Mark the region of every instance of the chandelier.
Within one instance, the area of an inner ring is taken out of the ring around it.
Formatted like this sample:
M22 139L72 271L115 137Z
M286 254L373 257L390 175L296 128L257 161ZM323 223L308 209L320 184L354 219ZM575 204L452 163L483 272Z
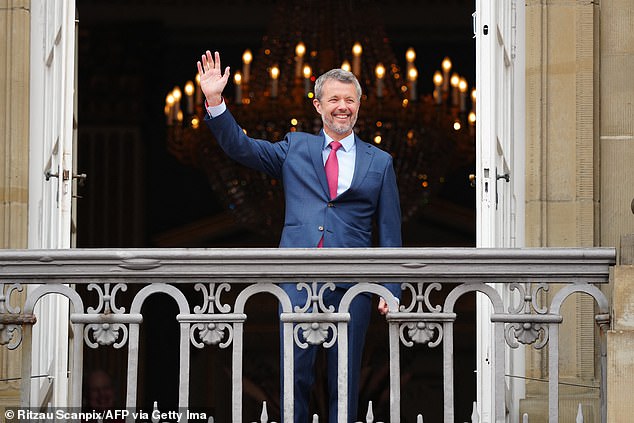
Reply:
M347 69L356 75L364 91L355 132L361 138L392 154L398 183L404 224L421 208L431 203L450 173L473 162L475 154L474 128L475 122L475 88L468 94L468 82L453 70L450 58L443 59L433 77L434 92L419 94L416 52L411 48L406 52L403 68L399 65L385 32L377 2L366 0L328 2L313 0L298 2L283 0L278 3L268 33L263 37L261 48L254 55L249 49L244 52L240 71L232 63L233 79L223 92L228 106L248 136L273 141L281 140L286 132L299 131L317 133L322 127L321 119L312 104L314 82L317 76L335 67ZM182 90L177 86L166 95L167 149L182 163L205 172L214 190L239 222L261 233L278 233L282 226L284 198L280 181L244 167L228 158L218 147L204 122L203 99L197 79L187 82Z

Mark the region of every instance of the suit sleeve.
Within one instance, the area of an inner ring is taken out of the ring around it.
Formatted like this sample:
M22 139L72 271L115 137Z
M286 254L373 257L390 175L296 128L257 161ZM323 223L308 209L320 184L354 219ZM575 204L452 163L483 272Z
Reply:
M378 233L379 247L401 247L402 245L400 200L392 158L389 157L384 173L383 181L377 206L376 219ZM391 291L397 299L400 299L401 290L400 283L386 283L382 285Z
M264 172L275 178L281 178L282 174L282 167L288 150L289 142L289 135L286 136L284 140L274 143L264 140L252 138L247 136L229 111L225 110L221 115L213 118L206 116L205 120L207 124L222 150L232 159L250 168Z

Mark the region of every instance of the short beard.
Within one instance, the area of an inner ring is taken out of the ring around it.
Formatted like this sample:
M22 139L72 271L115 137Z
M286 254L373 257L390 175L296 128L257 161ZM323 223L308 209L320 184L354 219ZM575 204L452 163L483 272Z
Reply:
M322 121L323 125L339 135L343 135L353 130L354 126L355 125L357 120L356 117L353 121L352 120L350 125L338 125L333 122L329 125L324 116L322 116Z

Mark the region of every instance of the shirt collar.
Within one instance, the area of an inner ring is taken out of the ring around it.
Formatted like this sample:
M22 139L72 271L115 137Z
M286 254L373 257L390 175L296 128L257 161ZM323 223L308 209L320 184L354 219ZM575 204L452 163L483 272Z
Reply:
M344 138L339 141L342 145L343 150L347 152L351 151L355 144L355 137L354 130L353 132ZM326 149L328 146L333 140L329 135L324 132L325 139L323 149Z

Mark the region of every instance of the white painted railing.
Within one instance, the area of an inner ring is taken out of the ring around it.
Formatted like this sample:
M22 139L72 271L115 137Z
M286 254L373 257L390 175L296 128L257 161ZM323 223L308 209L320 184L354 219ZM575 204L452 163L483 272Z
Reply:
M390 422L397 423L401 420L399 350L416 344L443 345L444 422L454 422L454 340L455 304L463 295L478 292L488 297L492 307L491 323L495 337L495 349L492 355L496 386L505 386L504 343L514 348L521 344L541 348L548 345L550 422L556 422L558 414L559 345L558 330L562 321L561 306L572 293L585 293L594 298L598 312L595 319L601 326L610 322L607 299L595 284L608 283L609 267L615 263L615 250L606 248L577 249L260 249L198 250L175 249L121 250L40 250L0 251L0 342L11 350L22 344L24 351L22 376L22 407L30 406L32 328L36 303L45 295L58 294L67 297L71 304L70 320L73 331L71 385L72 407L81 407L82 359L84 344L92 348L108 345L119 347L128 346L126 404L128 410L136 410L139 369L139 333L144 317L140 311L148 297L158 293L172 297L179 308L177 317L180 333L178 408L185 410L189 406L191 348L211 345L232 350L232 422L253 421L254 416L242 416L244 323L247 317L245 306L258 293L272 293L280 303L280 323L285 329L282 355L292 358L294 342L301 343L303 338L329 346L337 339L339 358L339 387L347 384L347 336L348 305L355 296L367 292L382 296L388 300L389 310L387 314L390 380ZM321 299L333 282L355 282L344 296L338 310L327 310ZM289 298L277 284L290 281L297 284L298 290L306 292L306 306L292 309ZM497 389L494 422L505 422L504 390ZM285 384L283 407L287 421L292 421L293 404L291 384ZM400 306L381 283L401 282L404 294ZM515 304L505 304L492 283L506 284L515 295ZM89 306L73 287L80 284L99 296L97 303ZM548 304L541 304L538 295L554 283L563 284ZM129 304L120 304L120 296L131 284L140 287ZM16 304L13 295L32 283L38 287L30 290L23 305ZM347 415L347 392L339 392L339 417ZM447 286L451 288L442 303L434 304L431 295ZM191 305L181 288L192 285L199 296ZM284 368L284 379L293 380L292 365ZM224 301L230 289L237 294L231 304ZM370 408L365 421L375 421ZM260 421L268 421L268 416L260 416Z

